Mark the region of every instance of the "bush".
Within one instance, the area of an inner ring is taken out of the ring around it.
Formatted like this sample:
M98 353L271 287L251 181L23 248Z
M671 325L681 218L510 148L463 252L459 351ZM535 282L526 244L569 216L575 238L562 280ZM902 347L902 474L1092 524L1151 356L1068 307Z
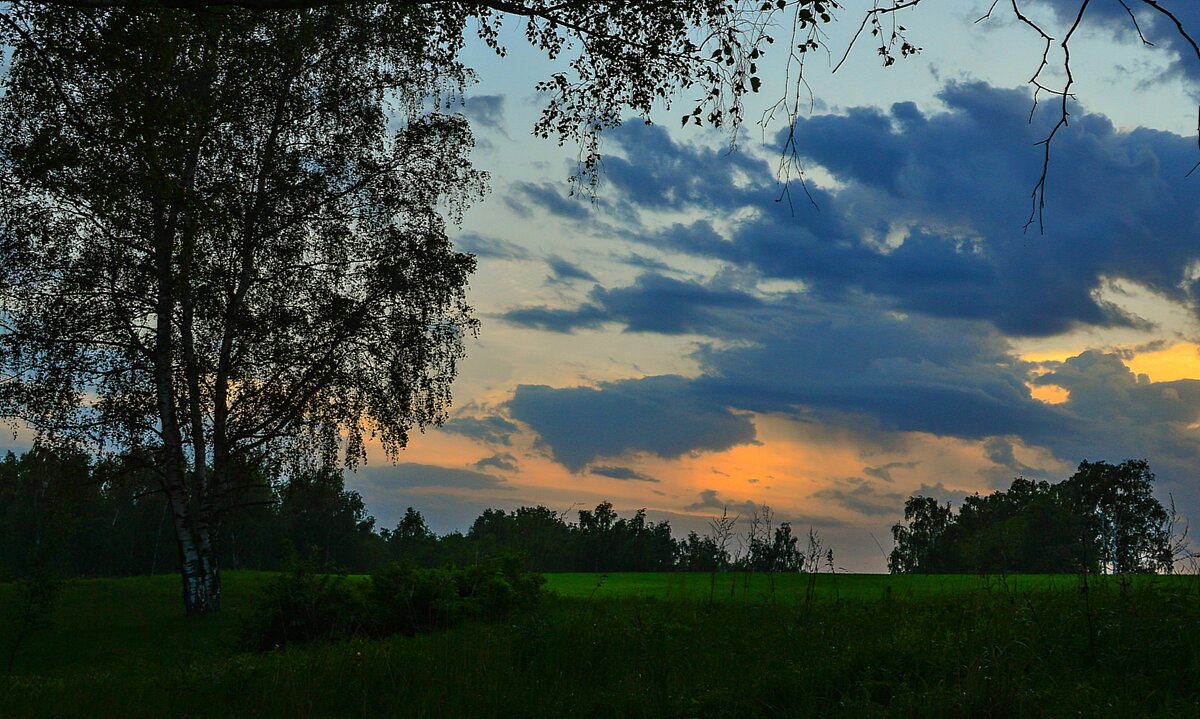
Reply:
M541 596L545 579L541 575L523 570L523 560L516 556L507 556L460 568L424 569L409 563L394 564L375 573L371 580L371 594L378 626L383 632L411 634L454 625L464 620L474 618L495 619L531 605Z
M366 618L366 605L360 593L347 585L344 576L313 573L301 564L295 569L276 578L265 587L255 611L242 626L242 642L247 648L261 650L284 647L289 644L305 643L320 639L344 639L362 632Z
M542 595L545 579L539 574L525 571L523 558L511 555L460 568L425 569L408 562L390 565L373 574L362 590L348 584L343 576L316 574L302 566L269 582L254 612L242 627L242 642L247 648L262 650L318 640L338 640L355 636L422 633L453 626L469 619L497 619L533 605Z

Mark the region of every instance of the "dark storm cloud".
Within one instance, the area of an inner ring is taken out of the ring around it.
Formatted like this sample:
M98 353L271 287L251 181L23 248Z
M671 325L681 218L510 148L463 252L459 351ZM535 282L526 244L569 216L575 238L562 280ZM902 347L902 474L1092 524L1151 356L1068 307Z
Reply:
M1083 459L1117 461L1129 458L1148 458L1158 474L1170 484L1195 483L1195 467L1200 466L1200 433L1194 427L1200 420L1200 381L1190 379L1151 383L1144 375L1139 377L1122 364L1118 355L1089 351L1063 362L1055 371L1033 380L1040 384L1055 384L1069 390L1069 399L1059 407L1081 419L1081 431L1061 436L1030 437L1035 443L1053 448L1058 456L1075 461Z
M445 431L469 437L490 444L507 445L511 444L511 435L519 429L516 425L502 417L497 415L490 415L481 417L460 417L452 419L444 423L441 428Z
M762 301L747 292L679 280L652 273L644 273L629 287L610 289L597 286L589 293L589 302L572 309L553 309L545 307L518 308L504 313L501 318L514 324L560 332L594 328L606 321L623 323L627 331L672 334L690 333L711 334L731 322L737 322L743 313L763 307Z
M359 470L356 484L360 486L365 485L380 489L430 487L470 489L474 490L491 489L510 489L503 480L488 474L464 469L409 462L390 466L368 467Z
M594 466L589 469L589 473L614 479L632 481L640 481L654 483L659 483L660 480L627 467L615 466Z
M976 83L948 86L939 94L948 111L926 115L910 103L800 119L795 127L806 159L830 170L845 187L836 192L809 185L819 210L799 202L791 213L765 185L774 179L769 164L742 157L723 170L724 152L673 143L660 129L639 127L613 135L638 163L612 163L611 185L644 209L692 209L714 217L748 211L726 236L705 219L640 234L644 242L754 270L766 278L802 280L815 297L838 303L867 293L895 309L935 317L987 321L1009 335L1036 336L1057 334L1077 325L1126 326L1140 323L1095 296L1103 278L1128 278L1180 301L1188 300L1186 268L1200 257L1200 216L1194 210L1193 186L1181 177L1197 160L1194 138L1145 129L1119 133L1105 117L1076 110L1070 127L1056 136L1049 181L1046 235L1022 231L1030 209L1029 193L1042 170L1035 144L1048 133L1054 114L1043 106L1029 123L1030 96L1025 90L1003 90Z
M905 499L903 493L880 491L876 485L866 479L855 477L835 480L834 486L812 493L813 498L831 502L855 512L870 516L878 516L893 515L902 510Z
M515 406L559 461L577 470L595 457L642 450L673 457L690 450L728 447L754 434L728 431L751 423L735 412L780 413L864 431L911 431L983 441L999 485L1015 474L1041 472L1015 458L1016 444L1048 449L1059 460L1149 458L1165 483L1190 481L1200 461L1200 383L1139 381L1114 355L1090 352L1056 366L1025 363L1015 356L1008 337L1051 335L1079 326L1146 326L1098 297L1104 280L1129 279L1184 305L1200 300L1190 269L1200 258L1200 224L1193 184L1182 177L1197 161L1194 138L1145 129L1119 133L1106 118L1076 109L1071 126L1057 135L1050 169L1046 235L1022 232L1030 208L1028 196L1042 169L1036 146L1055 119L1044 106L1029 123L1030 94L968 83L949 86L940 94L946 111L926 114L910 103L803 119L796 125L804 156L839 179L837 190L809 185L820 211L798 202L793 213L773 200L779 195L769 163L717 150L674 143L659 127L629 126L611 136L630 159L606 161L608 189L642 213L665 209L709 218L652 231L635 222L623 236L708 260L751 278L800 281L803 292L764 294L747 281L735 285L678 280L650 271L625 287L595 287L580 307L513 311L506 319L565 331L613 322L630 331L703 334L718 340L696 351L701 371L696 378L645 378L584 389L522 388ZM1064 386L1071 398L1058 406L1033 399L1027 381ZM657 437L657 424L627 418L671 418L667 438Z
M508 409L514 417L528 423L561 463L576 470L593 458L641 450L674 457L693 449L719 450L753 438L752 427L736 410L786 414L803 421L817 421L858 430L912 431L981 441L993 467L988 476L994 486L1006 486L1015 475L1052 478L1049 472L1017 460L1014 442L1046 448L1065 461L1151 456L1163 477L1183 480L1200 461L1200 436L1190 425L1200 420L1200 381L1151 382L1134 376L1115 354L1090 352L1048 368L1016 359L1007 339L987 323L898 314L867 302L855 306L830 304L797 292L759 301L749 320L737 305L724 309L698 298L696 305L710 308L721 344L703 346L695 353L702 370L698 378L653 377L584 388L522 387ZM638 291L652 284L644 282L621 290L630 318L660 305L656 293ZM1066 387L1071 397L1064 404L1050 405L1034 399L1026 382ZM887 481L891 470L916 466L901 463L866 468L863 473Z
M492 468L507 472L515 472L519 469L516 458L511 453L498 453L482 459L475 462L473 466L481 470Z
M867 305L837 307L813 303L800 295L778 302L771 321L760 325L756 333L738 337L742 342L731 346L703 347L696 353L704 373L694 381L709 395L736 409L795 414L798 407L835 413L871 416L883 430L916 431L971 438L1036 431L1063 430L1072 418L1032 398L1025 381L1030 366L1010 356L1007 342L984 324L895 315Z
M556 255L552 255L545 260L551 271L551 276L547 279L554 283L563 283L577 280L596 281L595 276L582 268Z
M694 449L720 450L754 437L750 421L728 409L787 414L799 419L860 424L864 416L881 430L916 431L978 439L1000 435L1035 434L1039 437L1069 430L1079 421L1073 415L1033 399L1026 383L1034 366L1012 357L1007 340L984 323L898 315L868 303L858 306L834 306L797 293L762 300L703 285L669 280L690 302L665 302L658 278L641 277L633 286L592 293L607 304L622 308L607 318L647 332L658 321L660 332L705 331L724 341L717 345L703 345L694 353L703 371L698 378L652 377L583 388L521 387L509 405L510 415L532 426L560 462L576 471L594 456L612 456L635 449L673 457ZM588 313L598 323L607 312L595 304L561 312L564 319Z
M662 126L628 123L617 129L610 137L625 150L626 158L613 154L606 156L604 162L604 180L625 191L628 201L637 208L674 211L684 207L703 207L711 210L759 203L765 194L769 196L776 182L767 164L746 154L675 144Z
M754 441L755 429L748 416L733 413L706 394L702 388L686 378L675 376L657 376L633 380L605 383L595 387L554 388L538 385L520 385L507 405L511 417L528 425L536 432L558 462L576 473L597 457L616 456L631 451L641 451L668 458L678 457L694 451L719 451Z

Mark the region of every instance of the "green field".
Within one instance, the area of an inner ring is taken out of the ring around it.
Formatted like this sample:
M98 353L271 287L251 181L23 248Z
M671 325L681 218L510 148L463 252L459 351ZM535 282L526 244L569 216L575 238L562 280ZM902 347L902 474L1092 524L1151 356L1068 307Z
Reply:
M77 581L68 585L51 627L37 634L16 658L13 675L0 679L0 716L309 717L507 717L998 716L1200 716L1200 585L1195 577L1137 577L1131 582L1090 579L1085 593L1078 576L1020 577L826 575L700 574L550 574L551 595L535 611L495 624L472 624L425 636L356 641L257 654L236 651L235 633L271 574L231 572L225 576L225 610L217 617L191 621L181 616L176 576ZM0 586L0 604L12 595L12 587Z
M782 574L732 572L716 574L681 573L615 573L611 574L565 573L547 575L549 589L564 597L601 599L635 597L670 601L756 603L794 603L812 601L918 599L975 593L1012 593L1079 591L1081 584L1077 575L1039 575L987 576L966 575ZM1195 586L1197 577L1141 575L1127 578L1134 585L1150 584L1161 588ZM1092 576L1089 581L1097 586L1118 585L1118 578Z

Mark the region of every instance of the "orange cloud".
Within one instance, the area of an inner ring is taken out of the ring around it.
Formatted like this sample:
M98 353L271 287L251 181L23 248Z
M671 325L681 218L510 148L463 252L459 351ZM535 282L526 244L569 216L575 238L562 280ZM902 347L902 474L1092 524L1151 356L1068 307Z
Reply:
M1179 343L1157 351L1141 353L1124 362L1135 374L1146 374L1155 382L1171 381L1181 379L1200 379L1200 346L1193 343Z

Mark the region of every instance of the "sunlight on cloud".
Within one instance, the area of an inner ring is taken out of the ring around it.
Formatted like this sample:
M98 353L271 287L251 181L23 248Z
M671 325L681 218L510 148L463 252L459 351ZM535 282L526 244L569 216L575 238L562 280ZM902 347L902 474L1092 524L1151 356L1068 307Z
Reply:
M1157 350L1135 354L1132 358L1125 360L1125 364L1136 374L1146 374L1153 382L1163 382L1184 379L1200 379L1200 346L1193 343L1179 343Z

